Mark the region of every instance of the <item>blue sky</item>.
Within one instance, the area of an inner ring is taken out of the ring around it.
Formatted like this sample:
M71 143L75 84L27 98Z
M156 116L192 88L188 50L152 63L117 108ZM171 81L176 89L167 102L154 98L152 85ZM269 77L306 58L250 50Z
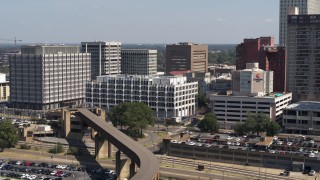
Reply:
M26 43L39 43L43 42L60 43L79 43L82 41L103 40L108 41L120 41L124 43L172 43L180 41L190 41L198 43L223 44L236 44L241 42L243 38L255 38L261 36L274 36L278 42L279 10L279 0L112 0L1 0L0 19L0 38L12 38L16 37L23 40Z

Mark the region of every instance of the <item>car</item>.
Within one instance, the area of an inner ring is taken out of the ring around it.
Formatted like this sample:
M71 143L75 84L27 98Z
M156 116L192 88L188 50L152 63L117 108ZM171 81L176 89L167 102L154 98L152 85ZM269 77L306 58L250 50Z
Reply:
M229 140L233 139L233 137L231 136L227 136L226 139Z
M238 142L239 140L240 142L240 138L239 138L234 139Z
M16 165L23 165L23 162L22 161L18 161L17 160Z
M318 154L319 150L318 152L318 149L315 149L313 152L313 153Z
M310 140L309 143L314 144L314 140Z
M229 141L226 142L227 145L231 145L232 143Z
M197 143L194 145L198 146L202 146L202 143Z
M278 145L282 145L283 143L284 142L277 140L279 141L276 141L277 146Z
M236 142L235 144L236 146L240 146L240 142Z
M213 145L209 144L205 144L205 147L211 147Z
M171 140L171 143L178 143L178 141L176 140Z
M272 154L276 152L275 150L269 150L269 153L273 153Z
M316 172L314 171L316 170L312 170L307 174L310 176L314 176Z
M278 138L278 136L274 136L273 139L274 140L276 141Z
M31 175L30 177L29 175L29 180L33 180L37 178L37 176L35 175Z
M186 144L190 145L195 145L196 143L191 141Z
M315 154L314 153L310 153L309 156L310 157L315 157Z
M58 172L55 170L51 172L50 175L52 175L52 176L56 174Z
M290 174L290 172L286 170L282 172L279 174L282 176L289 176Z
M287 145L290 146L294 143L291 142L287 142Z

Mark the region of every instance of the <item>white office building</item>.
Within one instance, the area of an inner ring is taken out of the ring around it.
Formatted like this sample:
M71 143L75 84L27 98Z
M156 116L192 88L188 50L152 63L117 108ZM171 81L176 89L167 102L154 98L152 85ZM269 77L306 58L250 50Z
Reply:
M98 76L105 75L120 74L121 72L121 42L111 42L99 41L96 41L92 42L81 42L82 52L85 53L91 53L91 78L94 80Z
M121 52L121 68L122 74L135 75L155 75L157 72L157 50L141 49L122 49Z
M107 110L123 102L141 102L145 103L153 109L155 116L166 118L174 118L178 121L184 117L190 116L195 114L196 104L196 99L198 92L198 82L188 82L186 77L156 76L126 75L106 75L97 77L97 80L86 84L86 104L91 107L100 107Z
M234 125L237 123L245 121L248 112L256 114L257 113L262 113L268 116L272 120L281 120L283 111L284 107L285 108L291 103L292 95L291 93L282 94L276 93L276 94L272 93L265 96L258 97L240 96L216 95L212 95L210 98L212 106L212 112L216 114L217 118L220 123L221 127L229 129L233 129Z
M79 46L46 45L37 45L33 46L21 46L21 53L10 55L9 67L10 73L10 102L14 108L41 110L57 109L64 107L78 106L83 104L85 96L85 83L91 79L90 63L91 58L89 53L81 53Z
M287 25L287 21L288 13L291 14L297 14L295 13L304 14L320 14L320 1L318 0L280 0L279 23L279 44L282 45L286 45ZM297 7L299 9L292 9L293 7Z

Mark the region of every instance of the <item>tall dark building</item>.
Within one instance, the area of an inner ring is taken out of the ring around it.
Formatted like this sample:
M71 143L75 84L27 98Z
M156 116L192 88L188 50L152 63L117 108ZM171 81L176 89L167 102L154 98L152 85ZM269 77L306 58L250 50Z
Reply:
M183 71L190 70L193 72L207 72L208 70L208 45L202 45L185 42L181 43L166 46L166 72L168 73L172 71Z
M238 45L236 49L236 69L239 70L245 69L247 63L255 63L255 62L259 63L260 68L266 71L274 71L274 81L273 83L274 87L273 91L278 92L286 92L286 70L285 65L287 60L286 53L286 46L275 46L273 37L262 37L254 39L244 39L244 42Z
M320 101L320 15L288 15L287 40L288 57L287 68L287 86L288 90L292 92L294 101L303 101L305 100Z

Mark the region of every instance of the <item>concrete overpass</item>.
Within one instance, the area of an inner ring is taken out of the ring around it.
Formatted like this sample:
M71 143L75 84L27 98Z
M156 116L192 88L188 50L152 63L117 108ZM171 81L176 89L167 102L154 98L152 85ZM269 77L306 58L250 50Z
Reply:
M93 133L95 140L95 149L97 158L104 157L112 157L112 145L116 147L118 150L116 154L116 170L117 176L121 179L128 177L133 180L159 180L159 162L155 155L147 149L114 127L110 124L106 123L104 118L101 118L101 112L96 114L85 108L79 108L75 110L72 110L74 115L69 115L71 114L69 110L63 110L62 115L64 122L64 129L66 138L71 138L75 136L75 134L72 135L72 128L76 128L75 124L79 123L79 119L81 121L80 130L83 128L83 123L89 126L97 132ZM77 123L71 123L75 120L70 120L72 116L76 116L79 118ZM121 152L125 154L129 159L121 159ZM81 133L81 132L74 131L74 132Z

